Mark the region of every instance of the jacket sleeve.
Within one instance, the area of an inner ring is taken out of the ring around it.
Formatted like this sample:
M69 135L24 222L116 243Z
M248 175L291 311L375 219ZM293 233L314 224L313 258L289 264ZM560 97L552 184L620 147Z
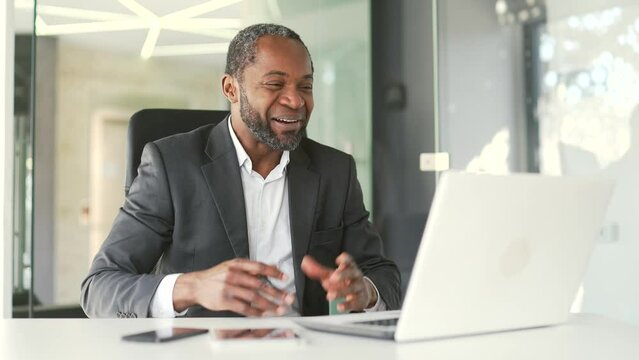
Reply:
M352 157L350 157L349 182L344 212L344 237L343 250L352 256L362 271L376 286L382 299L386 305L387 310L399 309L401 305L400 274L394 262L384 257L383 252L382 240L368 219L370 214L364 207L362 191L357 179L355 163Z
M138 174L131 187L123 206L116 217L111 231L93 260L88 274L81 284L81 305L86 314L90 317L148 317L152 297L163 276L152 273L165 248L171 243L174 220L174 215L169 184L161 154L156 144L150 143L144 147Z

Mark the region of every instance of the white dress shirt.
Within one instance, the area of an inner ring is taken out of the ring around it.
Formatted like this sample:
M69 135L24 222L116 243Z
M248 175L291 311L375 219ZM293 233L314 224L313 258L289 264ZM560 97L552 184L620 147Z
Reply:
M290 293L295 293L295 287L290 227L288 189L286 171L290 156L289 151L283 151L279 164L264 178L258 173L253 170L252 161L239 141L233 129L229 118L229 132L236 151L239 164L244 195L248 235L249 253L250 259L275 266L286 275L287 280L270 279L274 286ZM173 307L173 290L177 277L182 274L171 274L164 277L158 287L152 299L150 313L151 317L173 317L185 314L186 310L180 313L176 313ZM365 277L374 287L378 297L377 303L367 311L376 311L385 310L385 305L371 280Z

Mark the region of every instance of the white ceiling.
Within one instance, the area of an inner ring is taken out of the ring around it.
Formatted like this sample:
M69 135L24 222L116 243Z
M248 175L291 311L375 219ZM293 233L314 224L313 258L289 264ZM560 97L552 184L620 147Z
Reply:
M178 56L204 54L225 54L229 39L241 28L241 10L242 0L102 0L98 1L74 0L38 0L36 27L40 36L55 36L62 40L93 47L121 52L136 53L143 57L160 56ZM31 33L33 26L33 0L15 0L15 23L17 32Z
M368 46L370 33L367 2L359 0L322 1L290 0L195 0L38 0L38 36L52 35L64 43L76 44L86 48L96 48L102 51L142 56L146 42L155 46L147 46L146 55L158 56L167 52L172 53L171 60L202 63L224 63L229 40L243 27L248 24L265 21L276 21L295 29L314 50L325 55L345 51L354 46ZM17 32L33 33L33 0L8 0L16 3L14 16ZM187 9L201 9L206 8L202 11L189 14L181 20L173 23L158 18ZM88 29L105 30L99 27L118 25L126 24L128 29L88 32ZM163 23L156 39L152 36L153 18ZM178 49L189 55L177 55ZM205 11L216 7L220 7L212 11ZM282 2L287 6L279 8Z

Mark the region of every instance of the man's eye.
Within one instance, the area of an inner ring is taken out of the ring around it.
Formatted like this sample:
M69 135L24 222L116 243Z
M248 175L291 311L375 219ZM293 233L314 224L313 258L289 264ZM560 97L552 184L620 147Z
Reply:
M313 86L311 85L304 85L300 87L301 89L309 91L313 90Z
M283 85L280 83L266 83L265 85L270 88L281 88Z

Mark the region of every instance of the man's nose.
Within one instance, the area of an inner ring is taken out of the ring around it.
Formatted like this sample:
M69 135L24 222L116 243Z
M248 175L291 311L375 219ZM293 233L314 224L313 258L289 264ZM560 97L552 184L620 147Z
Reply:
M299 109L305 105L305 101L299 92L300 91L290 89L284 92L280 97L280 103L290 108L295 109Z

